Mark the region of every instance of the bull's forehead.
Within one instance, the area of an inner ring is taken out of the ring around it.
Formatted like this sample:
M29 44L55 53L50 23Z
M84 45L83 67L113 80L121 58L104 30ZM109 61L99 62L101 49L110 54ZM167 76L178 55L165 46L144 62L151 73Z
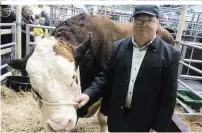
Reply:
M33 88L46 100L52 101L53 102L57 102L54 100L64 100L68 97L70 98L74 96L78 91L78 86L74 80L73 77L77 76L76 75L75 66L74 62L71 62L65 58L61 55L56 54L55 50L54 52L54 46L59 43L58 42L54 37L50 37L42 39L38 44L37 44L33 54L32 55L29 59L26 66L26 69L30 78L30 82L31 82Z

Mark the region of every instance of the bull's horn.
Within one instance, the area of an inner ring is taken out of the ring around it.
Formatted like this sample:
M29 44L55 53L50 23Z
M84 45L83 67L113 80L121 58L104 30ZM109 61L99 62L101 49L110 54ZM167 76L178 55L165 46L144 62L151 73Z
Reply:
M83 42L78 46L75 48L75 54L76 52L75 57L75 58L77 62L81 62L80 61L91 45L91 40L92 34L90 31L87 36Z

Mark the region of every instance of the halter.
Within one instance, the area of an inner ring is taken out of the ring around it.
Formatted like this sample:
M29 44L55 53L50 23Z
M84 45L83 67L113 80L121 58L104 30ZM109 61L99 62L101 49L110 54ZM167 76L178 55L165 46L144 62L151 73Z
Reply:
M63 106L74 105L76 109L78 108L77 105L80 104L73 101L71 102L58 102L60 103L56 102L49 102L45 100L43 100L43 98L38 94L40 93L36 92L33 88L33 90L39 99L41 103L52 106ZM77 71L76 75L78 80L78 86L79 86L78 88L79 92L78 90L78 95L82 94L81 93L80 80L80 71L78 66L76 70ZM42 105L43 104L40 104L40 108ZM76 78L75 79L76 81Z

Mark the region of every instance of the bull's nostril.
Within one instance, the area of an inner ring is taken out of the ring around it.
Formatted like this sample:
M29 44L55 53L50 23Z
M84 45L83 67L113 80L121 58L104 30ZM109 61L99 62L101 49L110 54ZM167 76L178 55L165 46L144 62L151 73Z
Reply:
M69 120L61 122L56 122L49 120L47 120L47 124L55 131L61 131L65 130L68 125L69 121Z

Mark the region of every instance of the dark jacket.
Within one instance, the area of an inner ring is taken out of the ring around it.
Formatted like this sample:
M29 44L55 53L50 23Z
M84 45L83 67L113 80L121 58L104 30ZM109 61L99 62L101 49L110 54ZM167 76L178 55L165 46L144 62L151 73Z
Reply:
M158 132L166 132L169 126L173 114L176 101L177 80L178 64L180 56L180 52L173 47L157 37L154 40L149 46L140 68L140 69L135 82L133 96L129 115L126 119L123 114L125 110L124 106L129 83L130 79L130 75L132 60L133 46L131 37L126 38L115 42L115 47L104 69L95 79L91 86L84 91L85 94L89 95L91 99L95 99L100 98L103 94L104 89L106 84L113 84L113 88L112 93L110 111L108 117L108 128L110 132L148 132L150 128L154 129ZM109 92L112 90L108 90Z

